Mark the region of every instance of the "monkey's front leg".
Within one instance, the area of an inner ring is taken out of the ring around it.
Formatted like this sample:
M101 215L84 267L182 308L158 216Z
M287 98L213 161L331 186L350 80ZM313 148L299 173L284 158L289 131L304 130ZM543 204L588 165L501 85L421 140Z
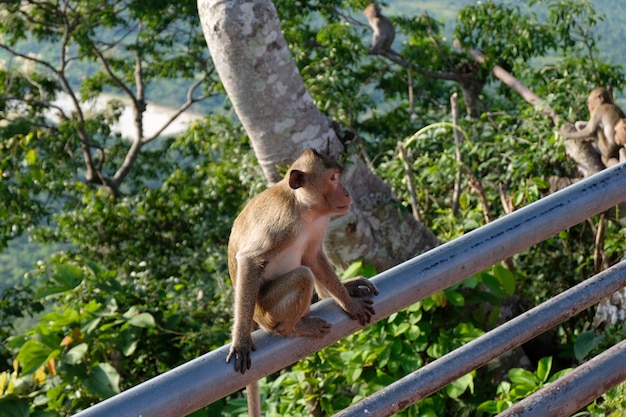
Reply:
M581 140L585 142L591 142L595 140L595 135L593 131L589 134L580 134L587 128L588 122L584 121L578 121L574 124L566 123L562 125L559 131L560 135L566 140Z
M234 369L238 372L243 373L251 367L251 352L256 350L251 334L254 328L253 318L256 301L260 291L262 272L258 262L251 257L238 254L237 258L238 264L237 277L234 281L235 287L234 326L233 326L231 347L225 362L229 363L234 357L235 361Z

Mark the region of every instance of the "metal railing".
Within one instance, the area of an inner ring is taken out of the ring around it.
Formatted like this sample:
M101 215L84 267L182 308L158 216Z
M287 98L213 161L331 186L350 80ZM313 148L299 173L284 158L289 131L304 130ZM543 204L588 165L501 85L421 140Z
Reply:
M372 279L381 292L375 300L375 321L381 320L498 262L594 215L602 212L626 200L626 164L620 164L603 171L406 262L380 274ZM77 414L81 417L169 417L184 416L240 389L249 383L279 370L316 351L339 340L360 329L356 322L348 318L332 300L324 300L312 306L311 313L332 323L332 332L323 339L298 338L288 339L257 331L253 335L257 349L253 354L252 368L244 375L237 373L224 361L230 346L226 345L95 405ZM580 295L584 293L586 301L592 292L595 302L626 284L626 266L620 264L579 285L462 347L343 411L340 415L390 415L391 409L380 408L379 414L373 414L373 403L389 406L387 393L413 376L421 381L420 386L412 385L406 391L419 390L418 396L410 394L399 402L395 397L391 402L401 404L392 409L399 411L464 374L455 367L456 362L446 363L452 355L469 362L467 355L472 355L472 366L479 367L493 351L503 352L517 345L520 339L512 343L509 335L523 331L521 338L533 338L536 324L544 330L552 326L555 318L545 316L551 314L563 319L577 313ZM534 416L555 416L552 414L534 414ZM624 378L620 375L616 379L618 383ZM368 408L362 409L364 401Z

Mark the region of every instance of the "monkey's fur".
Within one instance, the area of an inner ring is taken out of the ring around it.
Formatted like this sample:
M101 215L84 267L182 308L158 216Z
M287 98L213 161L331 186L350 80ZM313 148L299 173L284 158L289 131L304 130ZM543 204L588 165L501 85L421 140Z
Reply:
M601 157L603 164L608 167L616 163L619 159L619 146L615 140L615 127L620 119L625 117L624 113L618 106L614 104L613 99L609 90L601 87L597 87L591 91L587 100L587 104L590 114L590 120L587 122L578 120L575 124L576 131L571 131L565 126L562 127L560 133L566 140L577 139L589 139L593 140Z
M309 149L294 162L283 179L254 198L246 205L234 222L228 246L228 262L231 279L235 288L234 323L231 349L225 361L234 360L235 371L243 373L251 367L251 352L256 349L251 335L255 322L263 329L287 337L323 337L330 332L331 325L321 318L308 316L314 288L322 299L331 295L346 313L362 325L369 323L374 312L372 300L360 296L378 294L378 290L369 280L360 277L341 283L323 251L323 239L331 216L344 214L349 211L351 200L349 194L340 181L341 166L330 157ZM247 387L249 415L260 415L260 400L258 396L258 383Z
M615 126L615 142L619 147L619 157L617 162L626 162L626 118L621 118Z
M392 44L395 37L395 29L390 19L383 15L378 5L374 3L370 3L364 10L364 13L373 31L372 40L372 44L369 46L368 53L373 54L395 53L392 49Z

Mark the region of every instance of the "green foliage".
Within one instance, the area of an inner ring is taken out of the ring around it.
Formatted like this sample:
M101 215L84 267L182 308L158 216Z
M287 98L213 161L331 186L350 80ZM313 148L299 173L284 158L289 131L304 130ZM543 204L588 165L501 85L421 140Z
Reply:
M548 23L540 21L533 10L526 14L522 13L519 6L503 4L498 4L492 1L488 1L475 6L467 6L459 12L458 17L460 24L456 29L455 35L462 45L480 50L487 56L497 61L496 63L509 70L513 68L515 61L525 62L534 57L541 56L556 48L556 39ZM565 27L563 37L569 36L569 32Z
M142 147L154 139L147 136L144 115L151 88L157 80L175 79L188 85L179 92L184 98L181 110L210 97L218 81L207 61L206 45L201 33L195 2L154 2L147 6L141 2L94 2L76 0L67 5L48 0L33 8L19 1L4 2L0 22L0 49L4 63L0 68L0 178L0 192L6 203L0 210L0 249L5 249L7 242L29 231L32 226L48 222L59 207L103 185L117 196L129 192L124 181ZM125 130L123 136L130 136L129 131L136 135L134 147L111 128L120 120L123 106L130 106L142 123ZM98 109L88 103L104 92L119 95ZM31 42L44 51L42 55L31 54Z
M576 414L575 417L584 417L588 416L603 417L618 417L623 415L626 411L626 383L623 383L610 390L588 407L586 411L583 411Z
M409 373L478 337L484 333L478 326L497 319L498 307L504 296L514 293L516 276L500 266L495 266L489 271L485 271L409 307L299 362L290 370L273 379L269 378L262 387L268 398L263 404L268 404L267 415L304 415L312 408L319 408L323 415L330 415L370 395ZM480 392L484 395L485 388L475 383L476 379L484 376L475 371L460 378L433 396L399 414L408 416L441 415L452 408L458 413L467 413L479 406L475 395ZM485 317L485 311L477 307L486 303L495 308L490 318ZM349 269L357 271L361 263L356 263Z
M127 156L128 143L111 130L124 104L118 101L80 121L72 116L51 124L45 97L53 97L63 83L50 67L33 72L12 66L0 68L0 116L0 249L24 232L37 242L61 244L62 251L39 263L20 284L3 292L0 304L0 416L68 415L225 343L229 337L231 288L224 254L232 220L245 201L266 186L242 128L229 117L210 116L176 138L155 140L142 149L116 195L96 182L86 181L81 146L86 134L104 174L109 177ZM587 118L584 97L592 86L609 84L621 91L625 79L620 67L601 60L593 27L602 20L589 2L562 0L531 2L533 10L489 1L461 9L454 32L466 48L480 49L487 55L488 65L480 67L451 45L441 23L428 15L391 16L398 33L395 48L420 71L411 71L366 52L372 30L356 20L365 2L332 0L319 2L276 1L284 32L307 87L320 109L358 134L359 150L407 207L410 201L408 174L396 146L402 142L417 193L417 208L427 226L446 242L547 195L551 176L578 176L549 120L490 75L493 64L504 66L569 120ZM595 219L591 219L514 256L503 265L496 265L423 300L267 378L261 386L267 415L332 414L470 341L497 325L505 308L537 305L594 273ZM206 64L206 51L193 2L147 4L129 1L125 13L117 13L117 3L76 2L76 16L80 16L70 50L86 67L63 75L85 99L119 86L93 54L94 47L115 38L122 27L129 35L107 59L120 81L132 82L136 52L142 57L146 87L168 78L193 78ZM589 330L593 312L589 310L556 329L559 357L541 359L533 370L514 369L495 387L492 371L477 369L399 414L409 416L482 416L496 413L547 384L574 364L588 359L624 336L620 329ZM5 4L15 19L0 18L3 45L16 47L40 40L60 45L47 8L32 9L32 22L18 12L18 1ZM427 71L437 74L460 73L486 85L479 95L483 112L479 118L461 117L460 126L465 136L457 150L449 120L449 95L464 92L457 81L424 75ZM626 239L622 226L611 222L606 228L603 252L610 263L622 256ZM238 395L200 410L193 415L246 415L245 399ZM588 407L589 412L607 416L624 409L622 385ZM374 276L373 267L356 261L341 277ZM211 90L215 77L204 86Z
M13 337L8 342L9 346L17 351L16 359L20 366L19 377L15 378L13 394L5 399L18 399L27 405L26 409L67 413L84 407L96 400L106 398L120 392L120 373L124 372L127 365L131 365L128 372L136 373L142 356L136 356L133 364L121 361L121 357L132 357L136 350L144 351L145 333L154 330L155 323L151 313L141 311L135 306L125 311L121 310L118 301L123 288L115 272L103 270L94 265L84 266L61 262L41 269L37 298L48 300L49 311L38 320L38 324L25 334ZM118 294L112 293L112 289L120 290Z
M40 305L47 305L46 312L25 334L13 336L2 353L7 364L11 363L9 353L13 351L20 366L18 379L24 389L14 401L26 401L33 413L46 410L69 414L176 366L226 342L229 332L231 287L226 285L225 244L233 218L243 203L263 185L253 154L240 130L227 118L215 117L191 127L187 134L141 155L137 167L147 167L146 171L139 169L133 173L131 193L121 199L111 199L108 193L85 189L81 200L73 203L73 210L57 212L55 227L38 228L33 236L38 239L72 242L71 249L48 262L42 262L31 275L28 289L8 291L3 299L3 324L15 317L40 310Z
M478 410L485 412L489 415L495 415L507 409L517 401L526 397L571 371L571 369L565 369L555 373L550 376L552 367L552 357L546 357L539 360L536 371L532 372L525 369L519 368L511 369L508 373L509 381L504 381L499 384L497 390L497 399L492 401L485 402L478 407Z

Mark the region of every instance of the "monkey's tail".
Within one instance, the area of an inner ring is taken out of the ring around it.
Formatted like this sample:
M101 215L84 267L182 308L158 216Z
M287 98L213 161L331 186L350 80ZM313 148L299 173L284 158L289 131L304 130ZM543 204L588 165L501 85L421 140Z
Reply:
M246 391L248 407L248 413L249 417L261 417L261 408L259 386L258 381L256 381L246 386Z

